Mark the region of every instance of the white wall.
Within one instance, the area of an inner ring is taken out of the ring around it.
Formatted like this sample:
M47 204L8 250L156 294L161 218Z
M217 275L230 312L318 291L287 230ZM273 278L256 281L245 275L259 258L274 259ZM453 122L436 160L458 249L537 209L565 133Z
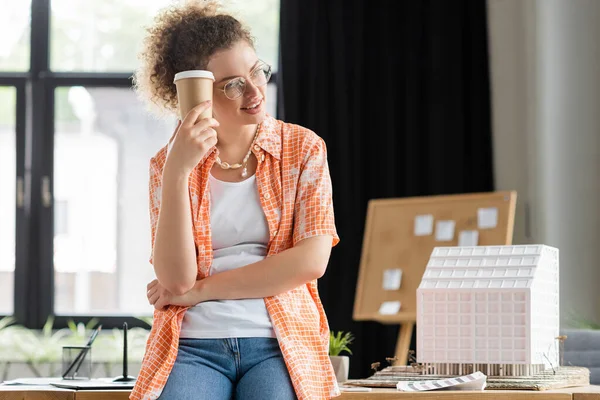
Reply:
M518 190L518 208L516 217L514 243L540 243L558 247L560 251L561 281L561 324L566 325L574 312L600 322L600 260L597 249L600 245L600 40L600 0L488 0L495 178L498 190L513 189Z

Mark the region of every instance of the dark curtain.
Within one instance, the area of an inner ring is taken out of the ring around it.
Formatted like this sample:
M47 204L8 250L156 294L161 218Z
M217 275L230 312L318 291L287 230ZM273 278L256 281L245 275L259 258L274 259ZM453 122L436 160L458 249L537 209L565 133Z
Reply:
M493 191L486 1L436 0L281 0L280 41L280 64L278 70L278 90L279 118L312 129L326 141L333 186L337 229L342 241L333 251L328 269L318 286L332 330L350 330L357 336L352 348L350 378L363 378L371 375L370 363L381 362L382 367L387 366L386 357L393 357L399 327L372 322L353 321L352 316L367 205L369 199ZM414 334L411 348L415 349Z

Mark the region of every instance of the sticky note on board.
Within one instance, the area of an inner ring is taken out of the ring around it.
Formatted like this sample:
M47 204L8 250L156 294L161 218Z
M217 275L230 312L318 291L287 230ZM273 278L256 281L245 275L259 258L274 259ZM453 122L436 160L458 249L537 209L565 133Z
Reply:
M402 270L398 268L394 269L389 269L384 271L383 276L383 290L397 290L401 287Z
M467 230L459 232L458 246L477 246L478 244L478 231L476 230Z
M393 315L398 313L401 307L401 305L400 301L389 301L382 303L379 309L379 314L384 315Z
M455 221L451 220L442 220L437 222L436 227L436 241L449 241L453 240L454 236L455 225Z
M497 227L498 217L498 209L495 207L488 208L478 208L478 229L491 229Z
M415 217L414 228L414 236L427 236L433 234L433 223L434 219L433 215L427 214L429 215L419 215Z

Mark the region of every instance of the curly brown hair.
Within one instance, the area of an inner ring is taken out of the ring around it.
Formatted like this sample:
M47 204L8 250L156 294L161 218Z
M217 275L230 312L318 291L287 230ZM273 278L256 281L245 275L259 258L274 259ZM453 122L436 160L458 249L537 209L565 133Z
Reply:
M211 56L219 51L228 49L242 39L254 48L254 39L246 26L231 14L223 11L219 2L211 0L189 0L185 5L169 7L163 10L155 17L153 25L147 28L148 35L144 40L142 49L139 55L140 65L133 77L134 88L142 99L177 114L178 105L176 87L173 81L175 74L182 71L196 69L206 69Z

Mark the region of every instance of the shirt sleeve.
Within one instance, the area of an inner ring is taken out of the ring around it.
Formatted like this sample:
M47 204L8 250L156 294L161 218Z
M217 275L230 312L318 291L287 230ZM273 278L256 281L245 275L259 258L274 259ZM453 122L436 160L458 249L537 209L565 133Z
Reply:
M153 264L153 253L156 234L156 231L160 208L162 191L162 175L160 172L158 164L154 158L150 160L149 177L149 211L150 217L151 239L151 246L150 263Z
M294 212L294 221L293 242L295 246L300 240L316 236L329 235L333 237L332 248L340 241L336 230L332 197L332 187L327 158L327 152L325 142L319 137L316 143L309 152L301 168L298 184Z

